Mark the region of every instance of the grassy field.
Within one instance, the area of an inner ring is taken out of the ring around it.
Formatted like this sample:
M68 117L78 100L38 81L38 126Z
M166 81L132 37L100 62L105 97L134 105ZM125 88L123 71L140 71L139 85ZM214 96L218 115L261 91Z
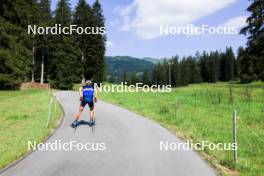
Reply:
M255 176L264 175L264 97L264 86L260 83L256 83L248 85L232 84L231 86L226 83L218 83L214 84L198 84L180 88L175 88L171 93L145 93L141 92L135 93L101 93L101 98L106 101L114 103L148 117L169 129L178 136L185 140L190 139L196 142L208 141L214 143L233 143L233 111L236 110L238 115L237 127L238 139L238 160L236 164L233 161L233 151L219 151L206 149L200 153L205 157L215 166L216 166L222 175L234 175L238 174L247 176L250 175Z
M52 117L47 128L47 121L49 106L50 96L46 90L35 90L31 90L11 91L0 91L0 157L0 168L2 168L11 162L28 152L27 145L28 141L34 141L41 142L54 128L60 117L61 110L57 102L52 105Z

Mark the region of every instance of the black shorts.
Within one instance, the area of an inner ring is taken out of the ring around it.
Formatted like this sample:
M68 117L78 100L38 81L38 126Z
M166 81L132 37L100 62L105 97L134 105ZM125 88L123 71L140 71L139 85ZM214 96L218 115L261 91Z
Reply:
M84 101L81 101L81 107L83 107L84 108L87 103L88 105L91 111L92 110L94 109L94 102L90 102L86 101L82 100Z

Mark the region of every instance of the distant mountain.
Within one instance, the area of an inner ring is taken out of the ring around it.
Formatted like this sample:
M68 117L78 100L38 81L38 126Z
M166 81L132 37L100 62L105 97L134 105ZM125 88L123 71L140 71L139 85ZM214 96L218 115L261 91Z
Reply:
M154 69L155 65L158 62L155 62L155 59L149 58L143 58L143 59L127 56L113 56L115 57L106 56L105 59L107 71L107 77L115 75L115 79L121 81L124 74L124 73L128 76L129 76L133 74L139 74L143 72L146 70L150 72Z
M141 59L148 61L149 61L155 64L157 64L163 62L163 59L159 59L153 58L145 57Z

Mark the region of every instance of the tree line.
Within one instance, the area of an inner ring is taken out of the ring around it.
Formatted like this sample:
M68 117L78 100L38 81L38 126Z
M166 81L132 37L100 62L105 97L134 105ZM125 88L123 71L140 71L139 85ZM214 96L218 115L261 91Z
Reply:
M240 67L239 64L239 58L236 58L232 48L228 47L225 52L216 51L208 53L204 51L201 55L198 51L195 56L184 57L180 59L176 56L169 60L165 60L162 64L158 64L154 70L152 80L157 84L170 84L173 86L185 86L189 84L196 83L204 82L213 83L220 81L229 81L234 80L239 78Z
M53 13L50 6L50 0L19 0L13 1L7 0L3 0L0 5L0 24L1 28L0 39L0 61L1 65L0 72L0 89L10 89L18 87L22 82L33 81L31 82L49 83L52 87L60 89L71 89L74 83L79 82L83 79L89 79L93 78L95 82L102 82L105 78L105 64L104 60L106 36L102 34L86 35L88 34L74 35L61 34L57 35L48 34L42 35L28 35L27 31L28 25L34 25L44 27L53 26L60 23L62 27L66 27L72 24L82 27L105 27L105 21L101 5L97 0L91 5L87 4L85 0L79 0L79 1L73 12L70 7L69 0L59 0Z
M225 52L216 51L208 53L204 51L201 55L198 51L194 56L183 57L175 56L169 59L164 59L156 65L153 71L149 71L145 70L142 74L134 74L127 76L124 72L123 81L127 82L130 84L134 84L138 82L142 82L145 84L171 85L174 87L183 86L187 86L188 84L206 82L214 83L218 81L228 81L236 79L239 79L240 66L239 62L239 58L236 58L232 48L228 47Z

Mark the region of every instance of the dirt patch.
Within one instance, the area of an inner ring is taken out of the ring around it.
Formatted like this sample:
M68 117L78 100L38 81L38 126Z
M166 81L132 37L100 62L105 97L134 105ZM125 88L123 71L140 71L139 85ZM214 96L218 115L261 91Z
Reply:
M22 83L20 87L20 89L34 88L41 89L49 89L49 84L45 83L44 84L33 82L25 82L27 83Z

